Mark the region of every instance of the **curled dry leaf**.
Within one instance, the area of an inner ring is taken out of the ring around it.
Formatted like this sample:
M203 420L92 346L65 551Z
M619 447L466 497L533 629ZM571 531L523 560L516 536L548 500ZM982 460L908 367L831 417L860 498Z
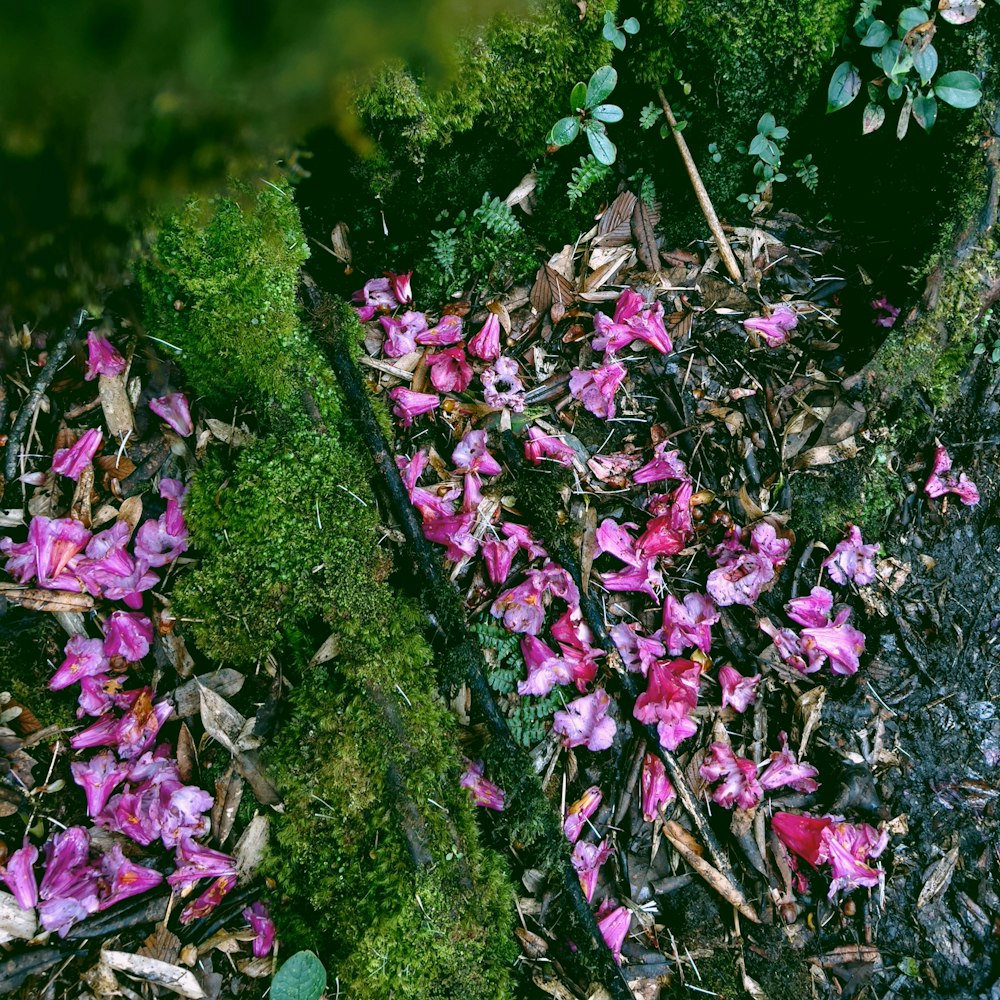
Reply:
M235 695L242 689L245 679L243 674L231 668L221 668L211 673L201 675L177 687L171 694L175 707L176 714L180 719L188 718L198 713L201 706L200 691L205 688L225 698Z
M100 375L99 380L99 395L110 439L120 441L135 433L135 428L132 404L128 396L125 380L125 373L113 376Z
M66 611L92 611L94 607L94 600L90 595L68 591L30 588L8 583L0 583L0 596L28 610L49 612Z
M253 720L248 720L223 698L202 682L200 678L194 678L198 686L200 701L200 717L207 733L214 739L235 755L244 750L255 749L262 742L251 734Z
M223 845L230 835L243 794L244 783L242 778L231 763L225 773L215 782L216 794L211 813L211 823L213 834L218 844Z
M931 867L917 900L915 907L919 910L941 896L947 888L951 881L957 864L959 853L959 846L955 845L938 861Z
M218 440L234 448L244 447L254 442L256 438L245 425L235 426L237 425L212 418L207 418L206 423L212 435Z
M238 876L242 882L253 877L260 865L267 847L269 836L269 819L265 816L256 814L240 837L234 851Z
M12 894L0 890L0 944L5 944L16 939L29 940L35 935L37 927L34 910L23 910L17 902Z
M110 968L128 975L165 988L181 996L196 1000L202 1000L206 995L197 979L191 971L172 964L144 956L125 952L104 950L101 954L102 961Z

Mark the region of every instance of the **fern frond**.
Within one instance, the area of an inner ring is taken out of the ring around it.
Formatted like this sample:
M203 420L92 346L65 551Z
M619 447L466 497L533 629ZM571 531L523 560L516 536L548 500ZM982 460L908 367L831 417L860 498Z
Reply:
M599 162L594 155L588 153L587 157L582 157L578 166L574 167L567 188L570 204L574 205L582 197L596 184L610 176L612 172L611 166Z
M521 224L514 215L511 207L498 197L491 198L488 192L483 195L482 205L473 212L473 219L490 232L502 237L509 237L521 232Z
M651 102L640 111L640 127L646 130L652 128L663 113L661 108Z

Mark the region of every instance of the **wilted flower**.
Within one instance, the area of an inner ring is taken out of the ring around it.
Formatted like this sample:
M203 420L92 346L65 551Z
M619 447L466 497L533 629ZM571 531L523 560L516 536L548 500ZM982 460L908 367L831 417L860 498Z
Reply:
M389 395L394 401L393 414L401 420L404 427L410 427L415 417L434 409L440 405L439 395L417 392L401 386L391 390Z
M92 461L103 441L103 432L99 429L88 429L71 447L57 450L54 455L52 467L54 472L76 481L82 472Z
M791 544L788 539L778 537L772 525L762 521L752 528L749 548L744 546L737 531L713 551L718 561L718 567L709 573L706 589L717 605L724 606L735 604L750 605L776 580L777 571L785 561Z
M362 323L370 320L380 311L390 311L400 304L397 300L394 293L392 283L388 277L380 277L371 279L365 283L362 289L354 292L352 297L353 301L364 304L354 309Z
M656 556L641 552L636 541L626 530L637 526L631 522L619 524L609 517L601 522L596 532L597 554L609 553L625 563L631 568L611 573L602 573L602 582L606 589L613 591L643 592L656 601L663 584L662 576L656 566Z
M758 621L758 627L772 639L776 650L783 661L803 674L816 672L820 667L820 662L807 664L799 635L791 629L776 627L770 619L765 617Z
M541 464L543 458L547 458L567 467L572 466L574 455L573 449L556 435L547 434L537 427L528 427L528 439L524 445L525 458L535 465Z
M475 762L469 761L459 781L460 786L470 790L475 805L501 812L504 808L505 793L494 783L483 777L484 763L480 760Z
M87 815L93 819L101 813L114 790L125 779L127 772L127 765L121 764L111 751L107 750L97 754L86 762L73 762L70 767L74 781L84 789L87 802Z
M613 419L616 414L615 393L626 377L626 367L617 361L594 369L586 371L576 368L571 371L570 384L570 393L572 397L581 401L586 409L601 419Z
M543 546L538 543L527 526L511 522L505 522L501 527L503 534L508 538L516 539L520 548L526 552L528 560L532 560L540 556L545 557L547 553Z
M87 336L88 356L87 371L84 376L87 381L95 379L98 375L109 376L115 376L123 373L126 366L124 358L105 337L98 335L95 330L90 330Z
M611 951L616 964L621 964L621 950L628 935L631 921L631 911L623 905L607 912L604 916L599 916L598 927L606 944Z
M146 891L162 883L164 876L156 870L136 864L126 858L120 844L116 843L101 857L101 871L106 885L107 895L102 895L99 909L104 910L121 901Z
M425 361L431 370L430 379L434 387L440 392L465 392L473 378L473 369L466 359L464 347L459 345L426 356Z
M595 350L606 352L606 358L621 350L637 339L641 339L663 354L669 353L672 349L671 341L663 322L663 306L658 301L648 308L642 296L630 289L625 289L617 300L614 316L610 318L601 312L596 313L594 320L595 332L599 335L594 338L593 345Z
M722 707L731 707L739 713L745 712L755 698L756 688L761 678L761 674L756 674L750 677L744 677L734 668L730 665L723 665L719 670L719 680L722 692Z
M0 877L10 890L19 906L25 910L33 909L38 903L38 888L34 868L39 856L39 850L25 840L23 846L12 853L8 859L6 867L0 870Z
M743 322L745 330L759 334L764 338L770 347L778 346L786 342L790 331L797 326L797 317L793 309L784 304L777 306L769 317L753 317Z
M70 518L51 519L42 515L35 515L30 522L27 541L15 545L7 536L0 538L0 551L9 557L4 569L20 583L27 583L37 576L38 585L43 588L80 591L81 585L74 572L79 561L77 557L90 539L90 533L80 522Z
M136 547L139 558L135 558L127 551L131 530L127 522L118 521L109 528L95 535L87 545L85 560L81 560L77 567L77 573L88 591L109 600L121 600L130 607L138 609L142 602L141 593L156 585L159 580L158 576L149 570L149 553L143 552L138 541ZM186 549L186 531L184 531L184 546ZM156 561L156 565L164 565L164 561Z
M606 862L611 855L611 849L605 840L598 845L591 844L584 841L576 841L571 857L571 862L578 875L585 898L590 902L595 891L601 866Z
M508 357L502 356L495 361L492 367L485 370L480 376L484 389L484 399L486 404L496 409L509 408L518 414L525 406L523 386L518 376L519 370L517 362Z
M129 662L136 662L142 659L148 654L153 638L152 623L148 617L140 613L133 612L113 611L104 624L104 652L108 657L121 656Z
M500 320L497 314L490 312L484 325L468 342L468 350L471 355L485 361L495 361L499 356L501 351L500 338Z
M645 676L653 663L667 654L664 643L656 636L644 636L637 633L638 626L633 624L618 623L610 629L610 635L618 650L627 669L632 672L640 672Z
M808 596L791 599L785 606L785 610L791 619L801 625L809 627L822 627L829 624L833 603L833 595L828 589L821 586L814 586Z
M512 538L502 539L485 539L480 546L486 565L489 578L494 585L501 585L505 583L509 575L513 560L519 547L516 539Z
M964 505L971 506L978 504L980 497L976 484L963 472L957 478L950 474L952 463L950 456L943 446L937 445L931 474L925 485L925 491L929 497L935 498L949 492L955 493Z
M394 296L399 305L405 305L413 302L413 298L411 286L412 271L404 274L397 274L391 271L387 271L384 276L389 280L391 289Z
M859 657L865 648L865 635L847 623L852 610L844 608L837 614L832 623L822 627L812 627L803 629L801 633L802 647L810 661L810 666L817 664L821 665L824 658L829 657L832 673L839 675L853 675L859 668Z
M661 760L654 754L648 753L644 756L641 775L641 797L643 817L647 822L651 822L660 815L661 809L676 797L676 793L666 774L665 767Z
M568 684L573 678L568 664L545 643L534 635L526 635L521 641L521 651L528 671L526 680L518 682L517 689L520 696L532 695L543 696L549 694L554 686Z
M836 583L844 586L849 579L859 586L863 586L872 583L875 578L874 558L879 548L879 544L863 545L860 528L850 523L846 537L838 543L831 554L823 560L822 566Z
M459 562L465 558L475 556L479 546L479 541L471 532L476 517L472 510L460 513L428 518L424 520L422 527L423 534L430 541L447 546L446 558L453 562Z
M598 808L602 800L602 792L598 786L592 786L585 791L581 797L569 806L563 826L563 833L571 843L576 843L586 823Z
M383 351L387 357L396 358L404 356L416 350L416 336L427 331L428 327L424 313L413 311L407 311L399 317L383 316L378 319L386 333L386 338L383 345Z
M689 481L686 465L679 455L679 449L668 449L668 442L664 441L654 447L654 458L633 473L633 481L637 484L651 483L669 479L685 482Z
M782 732L778 735L782 745L782 750L771 754L770 760L758 777L762 789L773 790L780 787L789 786L800 792L807 794L817 791L819 784L814 780L818 775L818 770L811 765L797 762L794 755L789 748L786 734Z
M683 740L693 735L698 729L691 715L697 703L701 673L699 665L687 659L676 659L669 662L656 661L649 666L647 689L636 700L633 711L635 718L646 725L656 724L661 745L671 751L675 750Z
M607 714L611 701L610 697L604 689L599 688L591 694L577 699L567 704L565 711L555 711L553 718L553 731L563 736L563 745L570 748L582 745L595 752L607 749L611 746L616 732L616 723Z
M150 689L142 689L133 704L121 719L117 728L117 753L126 760L139 756L152 745L161 727L173 712L173 705L167 698L153 704Z
M671 595L667 595L663 611L663 633L669 653L673 656L678 656L686 649L693 646L707 654L711 648L711 626L719 621L719 613L708 596L692 592L685 595L682 602Z
M189 837L182 837L178 845L176 854L177 866L174 872L167 876L168 883L176 889L185 890L193 886L203 878L216 878L236 875L236 860L230 856L198 843Z
M552 596L560 597L572 606L579 604L579 592L572 579L566 571L552 563L546 563L541 570L528 570L524 582L500 594L491 607L492 617L503 618L504 625L509 631L537 635L544 625L545 609Z
M461 340L463 336L462 321L461 316L450 314L442 317L438 324L431 329L418 332L415 336L416 343L425 346L446 346L454 344Z
M242 911L242 915L248 922L255 935L252 946L254 956L258 958L265 957L272 949L275 937L275 926L264 903L258 901Z
M104 651L102 640L89 638L82 634L71 636L64 649L65 655L64 661L49 680L49 688L54 691L61 690L86 677L103 674L109 666L109 660Z
M152 411L161 418L178 434L183 437L190 436L193 432L193 425L187 400L182 392L174 392L164 396L150 401L149 406Z
M870 305L875 314L872 321L873 325L877 325L888 328L893 326L900 312L900 308L893 306L884 295L879 299L871 301Z
M730 747L722 743L714 742L710 745L709 753L698 772L706 782L720 782L712 795L712 800L725 808L731 808L736 805L743 809L750 809L758 803L763 795L763 790L756 776L756 766L752 760L736 756Z
M42 926L47 930L57 932L60 937L65 937L72 925L99 909L98 890L99 872L89 863L90 841L88 830L78 825L57 833L45 846L45 869L39 888L39 915Z

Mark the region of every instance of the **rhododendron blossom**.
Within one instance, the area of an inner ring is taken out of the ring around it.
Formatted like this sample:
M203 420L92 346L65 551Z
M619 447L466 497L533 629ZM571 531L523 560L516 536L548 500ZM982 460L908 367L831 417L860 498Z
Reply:
M481 544L481 550L487 569L487 573L491 583L495 585L503 585L508 579L514 558L519 548L516 538L498 539L485 539Z
M90 381L101 375L111 377L119 375L125 371L126 361L108 339L97 334L95 330L90 330L87 336L88 359L85 380Z
M555 435L547 434L538 428L533 426L528 428L528 439L524 445L525 458L537 466L546 458L568 467L572 466L575 453L572 448Z
M671 479L686 482L690 481L685 462L679 458L679 449L670 449L667 441L662 441L654 447L654 457L647 463L635 471L632 477L635 484L646 484Z
M6 867L0 868L0 877L10 890L19 906L26 910L33 909L38 903L38 888L34 868L40 854L36 847L25 841L23 846L12 853L7 860Z
M656 755L648 753L644 756L641 775L641 804L644 820L651 822L659 816L663 807L676 797L675 789L667 777L664 764Z
M450 314L442 317L435 327L416 333L415 338L417 344L425 346L448 346L458 343L463 337L463 325L461 316Z
M109 668L109 659L104 650L103 640L89 638L85 635L79 634L71 637L65 647L65 659L50 679L48 686L53 691L62 690L85 677L103 674Z
M801 625L809 627L821 627L829 624L830 616L833 605L833 595L829 590L821 586L814 586L808 596L791 599L785 606L786 613L792 620Z
M601 419L613 419L616 414L615 394L622 383L627 373L624 365L617 361L591 370L572 369L570 379L570 393L572 397L581 401L586 409Z
M248 922L255 935L252 944L252 950L255 958L262 958L269 954L273 946L275 937L275 926L269 915L267 908L262 902L257 901L250 907L244 909L241 914Z
M382 348L385 355L391 358L400 358L417 350L416 337L426 332L428 327L424 312L408 311L398 317L384 316L379 317L379 322L382 326L386 335Z
M649 668L647 689L636 700L633 711L635 718L646 725L656 724L660 743L665 748L671 751L676 750L680 743L697 732L697 725L691 715L698 701L701 671L697 663L684 659L677 659L669 662L654 662Z
M387 277L381 277L368 280L360 290L353 292L352 300L363 304L359 307L355 307L355 311L362 323L371 320L379 311L391 311L401 304L396 298L392 281Z
M631 922L631 911L623 905L614 909L610 909L602 916L599 911L598 927L605 942L611 952L616 964L621 964L621 950L628 935Z
M51 519L42 515L36 515L30 521L27 541L15 545L8 536L0 538L0 551L9 557L4 569L20 583L30 583L36 576L39 588L81 591L81 584L75 573L80 554L92 535L80 522L70 518Z
M582 890L587 901L591 901L597 884L600 868L611 857L611 849L605 840L598 845L594 845L583 841L577 841L571 856L571 862L578 875Z
M496 409L508 408L519 414L525 407L524 389L519 377L519 369L516 361L508 357L502 356L495 361L492 367L485 370L480 377L484 390L484 399L487 405Z
M782 732L778 734L782 745L782 750L772 753L768 763L758 776L761 787L767 790L773 790L780 787L789 786L800 792L807 794L814 792L820 787L814 779L818 776L818 770L811 765L797 762L795 757L789 748L786 734Z
M724 665L719 668L719 679L722 695L722 708L731 707L737 712L741 713L746 711L755 698L757 686L761 678L761 674L756 674L750 677L745 677L730 665Z
M645 593L654 600L658 600L658 594L663 585L662 577L656 566L656 555L648 555L640 550L637 543L628 532L628 528L637 528L634 523L619 524L609 517L599 524L596 534L597 549L599 554L608 553L626 563L629 569L602 574L602 581L606 589L613 591L631 591Z
M412 303L413 299L411 285L412 271L402 274L397 274L391 271L386 271L385 276L389 281L392 292L399 305L404 305Z
M666 354L672 350L672 343L663 322L663 305L657 301L648 309L642 296L630 289L625 289L617 301L612 319L600 312L595 314L594 323L596 335L592 344L595 350L606 352L606 359L638 339L644 341L661 353Z
M426 356L425 360L430 369L430 379L435 389L441 392L465 392L473 378L473 369L466 359L464 346L458 345Z
M564 711L555 711L553 718L553 731L563 736L563 745L568 748L582 745L595 752L607 749L611 746L617 729L615 722L607 713L611 703L610 697L605 690L599 688L592 693L568 703Z
M638 626L633 624L619 623L610 629L610 635L616 646L627 669L632 672L640 672L645 676L653 663L666 655L665 645L656 635L644 636L637 633Z
M708 783L719 782L712 795L712 800L724 808L731 808L736 805L745 810L753 808L763 796L763 790L756 776L756 766L752 760L736 756L730 747L723 743L713 742L710 746L708 755L699 770L700 776Z
M875 578L874 558L880 547L876 544L867 545L863 544L860 529L851 523L848 527L848 533L835 547L832 553L823 560L822 565L836 584L845 585L849 580L860 586L871 584Z
M471 533L475 520L475 514L471 510L460 513L436 517L426 518L422 526L423 535L429 540L447 547L446 558L456 563L475 555L479 546L479 540Z
M853 675L859 668L859 656L865 649L865 635L847 623L852 611L848 608L843 608L830 624L822 627L812 627L803 629L801 633L802 648L812 664L817 663L821 665L825 658L829 658L832 672L838 675Z
M579 604L579 592L572 579L566 571L552 563L546 563L541 570L529 570L524 581L520 584L500 594L491 606L491 614L497 618L503 617L504 626L510 631L537 635L544 625L545 608L553 596L562 598L571 606Z
M517 689L519 696L532 695L543 696L549 694L555 685L564 685L570 683L573 678L569 665L545 643L533 635L526 635L521 641L521 650L528 672L526 680L518 682Z
M893 327L900 312L900 309L889 302L884 294L881 298L871 301L870 305L875 314L872 320L873 325L878 325L887 328Z
M125 780L128 770L127 766L119 762L109 750L105 750L85 762L73 762L70 767L74 781L84 789L87 802L87 814L92 819L98 816L103 810L108 800L118 785Z
M89 429L81 435L71 447L57 450L53 457L52 468L54 472L76 481L84 469L90 465L103 442L103 432L99 429Z
M500 336L500 323L499 316L491 312L482 328L468 341L468 350L471 355L485 361L495 361L501 354Z
M484 765L481 760L476 762L469 761L459 781L460 786L469 790L475 805L497 811L504 810L505 795L504 791L483 776Z
M393 414L400 419L404 427L411 426L415 417L434 409L440 405L440 397L436 394L417 392L400 386L391 390L389 396L394 400Z
M946 449L939 444L936 448L931 474L924 487L926 494L933 499L949 492L955 493L964 505L971 506L978 504L980 497L976 484L963 472L957 478L951 474L952 461Z
M749 605L754 603L776 578L777 572L787 558L791 542L787 539L778 537L772 525L762 521L751 530L749 547L744 546L737 531L713 551L719 566L709 573L706 589L717 605L724 606L735 604Z
M683 601L678 601L673 595L667 594L663 611L663 633L670 655L678 656L686 649L695 647L707 654L711 649L711 626L719 621L719 612L709 597L692 591L684 596Z
M193 432L193 425L187 400L183 393L175 392L160 398L151 400L149 404L150 409L161 418L178 434L183 437L190 436Z
M134 612L113 611L104 624L104 652L108 657L121 656L128 661L136 662L142 659L148 654L153 638L152 622L147 616Z
M769 317L753 317L743 322L745 330L761 335L771 348L785 343L788 339L790 331L797 326L797 316L792 308L782 303L776 307Z
M598 786L590 786L580 798L568 807L563 826L563 833L571 843L576 843L585 825L598 808L602 800L602 792Z

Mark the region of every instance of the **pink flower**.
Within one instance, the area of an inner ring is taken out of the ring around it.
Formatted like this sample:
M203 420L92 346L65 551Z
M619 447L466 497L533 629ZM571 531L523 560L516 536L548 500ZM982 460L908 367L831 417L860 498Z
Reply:
M815 817L790 813L776 812L772 817L772 827L779 840L789 849L815 867L821 863L821 856L825 853L822 834L831 827L835 821L833 817Z
M481 330L472 337L468 344L468 350L471 355L485 361L495 361L500 355L501 350L500 339L500 323L499 316L491 312Z
M651 483L669 479L685 482L689 481L686 465L679 457L679 450L675 449L668 450L668 442L664 441L654 447L654 458L633 473L633 481L637 484Z
M428 540L447 546L446 558L456 563L475 555L480 544L471 531L476 515L470 511L461 513L425 519L422 527L423 533Z
M469 762L459 781L460 786L470 790L475 805L501 812L504 808L505 793L493 783L483 777L483 770L484 766L482 761Z
M829 590L821 586L812 587L810 594L805 597L793 598L785 605L785 609L790 618L798 624L809 627L822 627L829 624L833 603L833 595Z
M401 420L404 427L411 426L415 417L436 408L440 405L440 399L438 395L412 391L401 386L390 391L389 395L395 403L393 410L394 415Z
M821 665L825 657L829 657L832 673L839 675L853 675L859 668L859 656L865 650L865 635L847 623L851 613L850 608L843 608L829 626L805 628L801 633L802 648L810 659L810 666L815 661Z
M452 458L456 472L461 474L476 473L489 476L497 476L503 471L500 465L487 449L488 436L485 430L474 430L467 433L453 451Z
M789 786L800 792L807 794L814 792L819 788L819 784L814 780L818 774L818 770L811 765L798 763L788 746L786 733L780 733L779 738L782 744L782 750L771 754L770 760L758 778L762 789L773 790L780 787Z
M509 408L519 414L524 408L524 388L518 376L519 370L517 363L511 358L502 356L497 359L491 368L487 368L480 376L484 389L484 399L487 405L496 409Z
M879 548L879 544L863 545L860 528L850 523L846 537L837 544L832 553L823 560L822 567L826 569L832 580L841 585L845 585L849 579L859 586L863 586L872 583L875 578L874 558Z
M405 305L413 302L413 298L411 286L412 271L404 274L397 274L391 271L386 271L385 276L389 281L392 292L399 305Z
M516 539L520 548L526 552L528 560L532 560L540 556L546 557L548 552L533 537L530 529L526 526L512 522L507 522L502 525L501 530L506 537Z
M428 453L426 449L421 449L416 452L412 458L408 459L404 456L396 456L396 463L407 491L412 494L426 466L428 458Z
M769 317L753 317L743 322L745 330L760 334L771 348L785 343L788 339L789 332L797 326L797 317L794 311L789 306L782 304L777 306Z
M104 652L108 657L121 656L129 662L138 662L148 654L153 638L152 624L149 618L139 613L131 612L113 611L104 624Z
M631 921L631 913L627 907L623 905L609 912L598 921L598 927L606 944L611 951L616 964L621 964L621 950L628 935Z
M553 596L562 598L571 606L579 604L579 593L572 579L566 571L552 563L546 563L541 570L529 570L524 581L520 584L500 594L491 607L491 614L496 618L503 617L504 626L510 631L537 635L544 625L545 608Z
M646 304L642 296L627 288L621 293L612 319L599 311L594 318L595 331L600 335L593 339L593 349L606 352L606 358L621 350L637 339L641 339L665 355L672 350L672 344L663 322L663 305L658 302L648 309L643 308Z
M739 713L745 712L755 698L756 688L761 678L761 674L756 674L751 677L744 677L730 665L723 665L719 670L719 680L722 691L722 707L731 707Z
M957 478L950 474L952 463L950 456L943 446L937 445L931 474L925 485L925 491L929 497L935 498L949 492L955 493L964 505L971 506L978 504L980 497L976 484L968 478L965 473L961 473Z
M180 916L180 923L183 925L206 915L218 905L237 883L237 874L219 876L196 900L185 907Z
M454 344L463 338L462 321L460 316L450 314L442 317L438 324L431 329L418 332L415 336L416 343L425 346L446 346Z
M658 661L651 664L648 673L648 687L636 700L633 711L635 718L646 725L656 724L661 745L671 751L676 750L680 743L694 734L698 728L691 715L697 703L701 671L697 663L684 659L677 659L669 662Z
M95 379L98 375L109 376L115 376L123 373L126 366L125 360L106 338L97 334L95 330L90 330L87 336L88 356L87 371L84 377L89 381Z
M186 397L181 392L174 392L164 396L150 401L149 406L152 411L161 418L178 434L183 437L190 436L193 432L193 425Z
M38 888L34 868L39 856L38 849L25 840L22 847L13 852L8 859L6 867L0 870L0 877L10 890L19 906L25 910L33 909L38 903Z
M126 549L130 536L130 528L127 522L116 522L112 527L93 536L86 549L86 560L80 562L77 571L87 590L97 596L102 596L109 600L122 600L130 607L138 609L142 602L141 593L156 585L159 580L158 575L148 570L151 554L142 550L138 540L136 549L139 559L134 558ZM186 531L184 545L186 549Z
M518 549L517 539L512 538L506 539L487 539L482 542L481 549L486 565L489 578L494 585L503 585L508 579L514 557Z
M583 841L576 841L571 857L571 861L577 873L585 897L589 903L595 891L601 866L606 862L611 855L611 849L605 840L598 845L594 845Z
M178 845L176 854L177 866L174 872L167 876L168 883L174 888L182 891L192 887L203 878L217 878L236 875L236 863L234 858L200 844L188 837L182 837Z
M79 562L77 558L91 537L90 533L80 522L70 518L51 519L42 515L35 515L30 522L27 541L16 545L7 537L0 539L0 551L9 557L5 569L20 583L27 583L37 576L38 584L41 588L80 591L81 585L74 572Z
M108 712L97 719L94 723L72 736L70 740L71 747L76 750L93 748L99 746L117 746L119 720L112 712Z
M440 392L465 392L473 378L473 370L466 360L464 347L459 345L426 356L425 361L431 369L430 379L435 388Z
M159 518L147 520L138 530L134 549L137 557L148 566L161 567L176 560L188 547L188 531L178 500L168 498L166 511Z
M164 876L159 872L150 868L138 865L126 858L120 844L116 843L101 858L101 870L107 885L107 895L100 901L100 909L104 910L123 900L144 892L162 883Z
M610 697L604 689L599 688L591 694L577 699L567 704L565 711L555 711L553 718L553 731L563 736L563 745L568 748L584 745L590 750L595 752L607 749L611 746L616 732L616 723L607 714L611 701Z
M707 654L711 648L711 626L719 621L719 613L708 596L692 592L685 595L682 603L671 595L667 595L663 611L663 632L669 653L673 656L678 656L686 649L693 646Z
M253 955L259 959L269 954L274 943L275 935L275 926L264 903L258 901L242 911L242 915L248 922L255 935L252 945Z
M84 469L89 466L100 447L103 441L103 432L99 429L90 429L81 435L70 448L60 449L55 452L52 467L54 472L76 481Z
M83 634L72 636L65 646L65 659L50 679L48 687L53 691L61 690L86 677L102 674L108 669L109 659L104 653L102 640L88 638Z
M533 426L528 428L528 439L524 445L525 458L535 465L540 465L544 458L550 459L562 465L569 467L573 464L574 450L557 436L548 434Z
M676 793L666 774L664 765L658 757L648 752L644 757L641 775L641 796L643 816L647 822L651 822L660 815L662 807L666 805L676 797Z
M109 750L97 754L87 762L73 762L70 767L74 781L84 789L87 802L87 815L92 819L101 813L114 790L126 778L127 766L120 763Z
M378 318L387 335L383 345L383 352L387 357L398 358L406 355L416 350L416 336L426 332L428 328L425 315L421 312L407 311L399 317L382 316Z
M758 803L763 795L763 790L756 777L756 766L752 760L736 756L730 747L725 744L715 742L710 745L709 754L699 770L700 776L707 782L721 782L712 794L712 800L724 808L731 808L736 805L743 809L750 809Z
M116 731L117 751L122 758L127 760L138 756L151 747L162 725L172 714L173 706L169 699L164 699L153 705L150 689L143 689L134 703L120 720Z
M796 632L787 628L778 628L766 617L758 620L758 627L771 638L776 650L783 661L800 672L806 674L815 672L821 667L819 662L807 665L799 636Z
M563 826L563 831L570 843L576 844L586 823L598 808L602 800L602 793L599 787L595 785L587 789L580 798L569 806Z
M366 322L372 319L377 312L384 311L390 311L399 305L394 293L392 283L388 277L372 278L364 284L363 288L353 293L352 300L364 304L355 310L360 320Z
M637 543L626 530L637 526L633 523L619 524L610 518L606 518L597 529L596 536L598 554L610 553L627 564L630 569L602 574L602 581L607 590L646 593L652 600L658 600L659 592L663 585L662 577L656 566L656 557L639 551Z
M776 578L778 570L786 560L791 543L788 539L778 537L773 526L761 521L751 531L749 548L744 546L734 525L733 533L712 552L718 560L718 567L709 574L706 588L717 605L724 606L735 604L749 605L754 603Z
M656 635L647 637L637 634L638 625L619 623L611 628L610 634L618 650L627 669L632 672L640 672L645 676L653 663L667 654L665 646Z
M45 870L39 888L39 915L42 926L49 931L56 931L60 937L65 937L72 925L99 909L98 890L99 871L89 863L90 849L89 832L79 825L57 833L45 846Z
M884 295L879 299L871 301L870 305L875 314L872 321L873 325L877 325L888 328L893 326L900 312L900 308L893 306Z
M572 397L581 401L586 409L601 419L613 419L616 414L615 393L626 377L626 367L617 361L594 369L585 371L576 368L571 371L570 384L570 393Z
M534 635L526 635L521 641L521 651L528 671L526 680L518 682L517 689L519 696L532 695L543 696L549 694L554 686L568 684L573 678L568 664L545 643Z

